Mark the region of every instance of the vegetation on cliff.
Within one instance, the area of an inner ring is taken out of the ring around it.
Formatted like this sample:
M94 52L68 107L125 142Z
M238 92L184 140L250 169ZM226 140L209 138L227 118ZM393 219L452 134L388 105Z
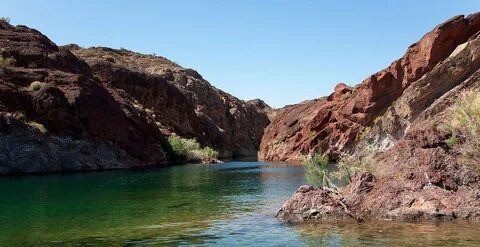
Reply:
M480 92L474 91L463 95L450 110L451 115L451 119L447 124L447 131L450 131L451 136L448 140L448 144L456 146L461 154L458 159L460 164L469 166L479 171L480 171Z
M266 131L262 144L271 159L295 159L298 152L308 153L319 151L327 152L332 160L336 160L339 177L348 178L349 183L333 191L327 187L302 186L280 209L278 216L285 221L299 221L354 218L359 219L422 220L480 219L480 95L478 91L480 83L480 28L480 12L467 17L457 16L438 26L407 50L407 54L400 60L395 61L389 69L376 73L354 89L341 85L337 86L334 93L325 99L283 110ZM281 139L291 147L284 146L269 148L270 139L275 140ZM343 96L354 90L349 99L359 99L346 102ZM393 96L385 101L381 100L384 95ZM324 173L318 173L321 180L325 177ZM421 52L426 46L429 51ZM373 101L360 102L369 98ZM351 155L341 154L347 152Z
M1 18L0 26L0 174L94 170L117 169L152 166L164 166L174 163L193 161L216 162L218 157L227 158L234 156L239 157L256 154L265 127L269 122L264 105L246 102L214 87L193 69L185 68L163 57L141 54L130 51L105 48L82 48L76 45L58 46L39 31L21 25L15 26L8 23L8 19ZM167 140L173 133L181 137L195 138L195 141L179 139L173 142L177 152L173 151ZM22 118L16 117L21 112Z
M16 60L15 59L11 57L7 57L1 54L0 55L0 67L9 67L15 64Z
M217 162L219 153L212 148L207 146L202 148L195 138L189 139L184 138L174 135L168 136L168 142L173 155L176 160L200 161L206 163Z
M330 181L336 181L340 183L353 181L351 180L360 174L367 172L377 173L378 171L374 169L374 160L375 152L367 148L366 148L361 151L351 154L343 153L337 161L330 161L327 155L318 153L311 156L305 156L301 163L306 172L306 179L309 184L318 187L324 186L330 184L334 184Z
M474 72L476 68L468 64L470 59L460 59L469 57L468 53L469 47L461 45L475 38L480 29L480 13L467 16L456 16L441 24L425 35L417 42L408 47L405 55L386 68L373 74L357 85L353 87L340 83L336 86L333 93L328 96L282 108L265 131L260 147L260 158L265 160L294 161L299 161L305 153L321 152L326 154L333 159L338 159L342 153L354 151L358 141L373 134L383 138L387 137L396 140L402 138L409 123L417 118L417 113L421 111L433 101L423 101L426 96L434 98L439 97L461 81L468 75ZM401 116L376 131L372 125L378 125L379 116L384 115L392 105L399 105L390 113ZM457 61L436 70L435 67L450 58L454 60L457 56ZM420 82L426 83L421 87L411 87ZM412 98L402 97L410 90ZM450 81L442 82L446 76L451 77ZM386 131L393 132L388 135L383 135ZM456 71L448 68L459 67ZM409 112L408 108L414 109Z
M329 162L328 157L322 154L316 154L311 157L305 157L301 164L304 168L306 172L306 178L307 182L318 187L319 187L327 183L329 176L328 166Z
M46 83L38 81L34 81L29 85L28 89L31 91L38 91L46 85Z

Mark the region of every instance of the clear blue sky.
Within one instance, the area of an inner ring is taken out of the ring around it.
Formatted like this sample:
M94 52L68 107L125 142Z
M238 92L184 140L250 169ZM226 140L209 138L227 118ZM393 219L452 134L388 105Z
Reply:
M387 66L405 52L406 48L438 24L455 15L472 13L480 10L480 1L436 0L361 1L357 0L329 1L266 1L257 0L217 1L198 0L186 1L179 0L159 1L38 1L0 0L0 16L9 16L13 24L22 24L33 27L44 33L59 45L75 43L85 47L94 46L122 47L144 53L155 53L166 57L186 67L196 69L215 86L242 99L261 98L271 105L277 107L327 95L332 91L336 83L342 81L352 85L358 83L371 74Z

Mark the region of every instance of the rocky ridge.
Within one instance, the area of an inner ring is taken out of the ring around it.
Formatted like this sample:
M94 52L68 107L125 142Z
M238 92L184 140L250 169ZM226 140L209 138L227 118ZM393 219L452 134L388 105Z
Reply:
M74 46L69 46L73 53L88 63L96 77L103 82L122 89L135 98L137 104L151 112L152 118L157 122L164 133L175 133L190 138L195 138L202 144L210 146L220 151L222 157L231 157L256 156L260 140L263 134L264 129L270 122L264 111L269 105L256 105L252 102L240 100L233 96L214 87L195 70L184 68L162 57L141 54L125 50L118 50L101 47L84 49ZM161 95L158 89L153 90L151 86L157 86L158 81L177 89L182 96L182 102L175 102L169 106L164 104L175 100L179 100L177 96L168 99L174 90L170 88ZM143 77L149 76L149 81ZM183 109L174 108L179 106Z
M418 42L410 47L409 51L423 42L437 45L429 46L427 53L414 53L436 57L435 62L425 63L418 75L402 81L407 85L395 99L376 115L372 121L358 131L348 149L352 152L358 153L365 149L375 153L372 162L374 170L356 174L347 186L338 189L341 196L334 198L328 190L303 185L281 208L278 215L283 221L296 222L352 218L361 219L426 220L480 219L480 174L475 168L460 164L461 144L453 144L449 141L452 134L445 130L445 124L450 121L451 109L466 93L478 91L480 84L480 60L478 55L480 51L480 14L475 14L464 18L463 16L455 17L437 27ZM338 97L340 91L351 89L341 84L329 98ZM409 61L427 61L428 59L410 58ZM365 86L363 84L353 89L352 93ZM349 215L339 200L348 208ZM449 37L441 39L437 37Z
M196 138L201 145L215 147L223 157L240 156L256 154L264 127L270 122L265 113L255 105L240 100L212 86L195 71L183 68L162 57L138 54L130 51L101 48L83 49L74 45L59 47L38 31L24 26L13 26L4 21L0 21L0 46L1 50L0 69L0 174L111 169L152 166L163 166L171 163L171 151L165 138L173 133L186 138Z
M457 16L438 26L409 47L402 58L394 62L387 68L374 74L355 87L350 87L343 83L337 85L334 92L329 96L288 107L279 112L277 116L267 128L261 142L260 149L260 159L267 160L292 161L299 161L304 155L319 152L327 153L332 159L337 158L339 154L350 151L363 134L364 129L374 124L378 119L413 83L421 78L428 72L451 55L458 46L465 43L480 30L480 14L474 14L467 17Z

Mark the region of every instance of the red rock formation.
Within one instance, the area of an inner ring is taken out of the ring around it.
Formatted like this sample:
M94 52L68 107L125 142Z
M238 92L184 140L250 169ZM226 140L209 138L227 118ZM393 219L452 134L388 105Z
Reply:
M144 118L126 115L121 100L114 97L110 91L93 78L90 67L67 50L59 48L38 31L22 26L15 27L0 21L0 36L1 56L5 59L15 59L9 64L2 64L0 71L0 103L3 107L1 116L2 124L0 159L1 173L96 169L120 168L151 165L164 165L167 161L161 145L163 136L155 125ZM29 89L29 85L36 80L41 85L39 89ZM40 133L30 126L48 130L48 135Z
M333 198L329 191L305 186L300 188L284 205L280 210L278 216L287 221L301 221L350 218L350 216L365 219L374 218L404 220L480 219L480 173L475 166L462 163L462 154L469 139L477 136L463 136L461 141L454 143L448 138L453 134L445 129L445 124L451 121L451 106L457 104L458 100L467 93L480 90L480 32L477 32L436 65L416 80L411 82L398 98L375 120L369 131L352 149L360 153L368 149L370 157L367 161L370 167L368 172L356 175L348 185L340 189L340 196ZM479 16L468 17L470 22ZM345 211L344 206L348 208L350 215ZM341 197L342 205L337 201Z
M353 218L365 220L370 219L417 220L480 219L480 175L468 167L459 165L456 161L455 151L446 148L445 142L446 136L429 128L412 132L399 142L391 149L378 158L386 172L375 176L369 173L365 173L355 177L347 186L340 189L342 201L350 211L348 215L344 209L331 195L328 191L308 186L302 186L294 194L280 209L277 216L283 221L292 222L335 220L345 220Z
M244 102L214 87L194 70L184 68L162 57L140 54L125 50L116 50L108 48L95 48L81 49L77 47L69 47L74 53L85 60L91 67L95 75L105 83L124 90L143 107L150 110L153 119L160 124L164 133L175 133L184 137L195 138L202 144L210 146L220 151L221 156L225 157L246 156L256 156L258 148L264 129L270 122L266 114L270 107L263 102L263 105L256 101Z
M406 54L400 59L394 62L387 68L369 77L352 90L341 84L337 86L334 93L328 97L323 98L288 107L278 114L272 123L267 127L260 146L260 158L266 160L277 160L298 161L302 155L320 151L325 152L334 158L340 153L351 148L361 131L367 126L371 125L374 119L381 114L415 81L419 79L452 53L457 46L465 42L480 30L480 14L476 13L467 17L459 16L455 17L438 26L419 41L408 48Z
M91 170L168 165L168 157L166 151L170 150L164 137L174 132L184 137L197 138L201 144L216 147L224 156L256 154L264 128L269 122L265 113L254 104L247 103L211 86L195 71L183 68L163 58L138 54L126 50L90 49L98 55L86 55L79 51L87 51L74 46L59 47L39 32L24 26L15 26L0 20L0 174L39 172ZM166 72L147 71L146 58L151 59ZM101 55L121 54L115 58ZM71 52L72 51L85 58L86 62ZM126 61L133 57L134 62Z

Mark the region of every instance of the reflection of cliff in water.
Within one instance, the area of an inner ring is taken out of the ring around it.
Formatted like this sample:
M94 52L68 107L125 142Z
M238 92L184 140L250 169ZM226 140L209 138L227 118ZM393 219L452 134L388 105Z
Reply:
M261 205L266 205L274 190L283 190L289 195L299 184L286 189L278 183L289 178L281 172L282 179L277 180L269 174L266 179L261 177L269 173L276 174L270 167L258 162L233 162L216 165L193 165L177 166L164 169L96 172L69 174L55 174L42 176L0 177L0 185L4 189L0 195L0 246L13 243L28 245L49 244L53 241L61 241L67 244L90 243L101 245L124 243L158 242L165 243L199 243L208 242L218 237L204 233L220 221L226 224L232 221L232 217L240 217L256 210ZM221 233L222 229L213 228ZM263 169L270 170L264 174Z

